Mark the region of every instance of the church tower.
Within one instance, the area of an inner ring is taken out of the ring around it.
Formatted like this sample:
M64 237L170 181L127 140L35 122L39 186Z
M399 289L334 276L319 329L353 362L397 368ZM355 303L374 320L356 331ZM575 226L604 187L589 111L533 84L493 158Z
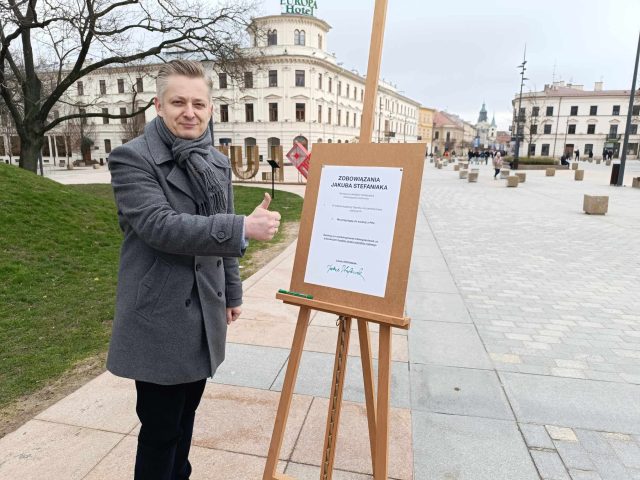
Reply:
M482 107L479 113L478 123L488 122L487 111L485 106L485 102L483 101Z

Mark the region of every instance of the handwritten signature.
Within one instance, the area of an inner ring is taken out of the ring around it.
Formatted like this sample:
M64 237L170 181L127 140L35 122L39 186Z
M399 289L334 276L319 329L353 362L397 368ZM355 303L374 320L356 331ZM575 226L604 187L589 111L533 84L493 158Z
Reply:
M330 263L327 267L327 272L332 272L345 274L347 276L354 276L359 277L363 280L365 280L363 273L364 267L355 267L348 265L342 265L338 266Z

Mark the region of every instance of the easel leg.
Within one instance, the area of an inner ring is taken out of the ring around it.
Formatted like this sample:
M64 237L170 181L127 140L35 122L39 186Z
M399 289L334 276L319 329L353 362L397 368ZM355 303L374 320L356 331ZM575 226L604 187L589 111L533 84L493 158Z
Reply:
M374 475L374 480L387 480L388 476L388 429L390 390L391 372L391 327L388 325L380 325L379 342L378 371L378 406L376 428L376 453Z
M332 480L333 466L335 458L335 447L337 440L342 402L343 391L347 362L352 319L348 317L340 317L335 359L331 393L329 399L329 407L322 460L320 480Z
M310 309L305 307L301 307L298 318L290 355L279 403L267 459L263 476L263 480L272 480L279 477L276 474L276 470L284 436L287 421L301 357L302 353L310 316Z
M358 319L358 326L362 368L364 384L364 390L369 432L371 455L373 473L375 471L375 456L376 434L376 404L372 356L370 338L368 323L366 320Z

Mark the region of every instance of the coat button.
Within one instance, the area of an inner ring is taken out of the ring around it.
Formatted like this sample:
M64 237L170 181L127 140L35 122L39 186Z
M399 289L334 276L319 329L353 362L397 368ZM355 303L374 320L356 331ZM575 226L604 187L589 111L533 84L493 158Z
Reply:
M188 307L191 305L191 299L186 299L185 302L185 306Z
M201 264L196 264L195 268L197 272L198 271L201 269Z
M219 239L223 239L225 236L225 232L221 231L220 230L217 234L217 236Z
M217 294L219 298L220 297L222 296L222 292L218 292Z
M217 261L217 266L220 267L222 263L222 261L220 260Z

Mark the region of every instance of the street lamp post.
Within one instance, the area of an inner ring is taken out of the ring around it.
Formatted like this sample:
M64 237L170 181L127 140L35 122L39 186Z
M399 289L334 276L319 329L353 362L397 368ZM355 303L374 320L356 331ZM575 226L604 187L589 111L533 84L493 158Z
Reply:
M512 169L518 169L519 160L520 138L520 116L522 97L522 93L523 89L524 81L529 80L523 76L526 70L526 45L523 57L523 62L517 67L521 69L521 82L519 98L518 107L516 115L516 141L514 159L512 165Z
M617 186L623 186L624 172L626 163L626 159L629 137L634 98L638 69L638 65L640 57L640 33L639 35L638 44L636 57L634 67L634 71L630 96L628 112L623 143L623 148L617 182Z

